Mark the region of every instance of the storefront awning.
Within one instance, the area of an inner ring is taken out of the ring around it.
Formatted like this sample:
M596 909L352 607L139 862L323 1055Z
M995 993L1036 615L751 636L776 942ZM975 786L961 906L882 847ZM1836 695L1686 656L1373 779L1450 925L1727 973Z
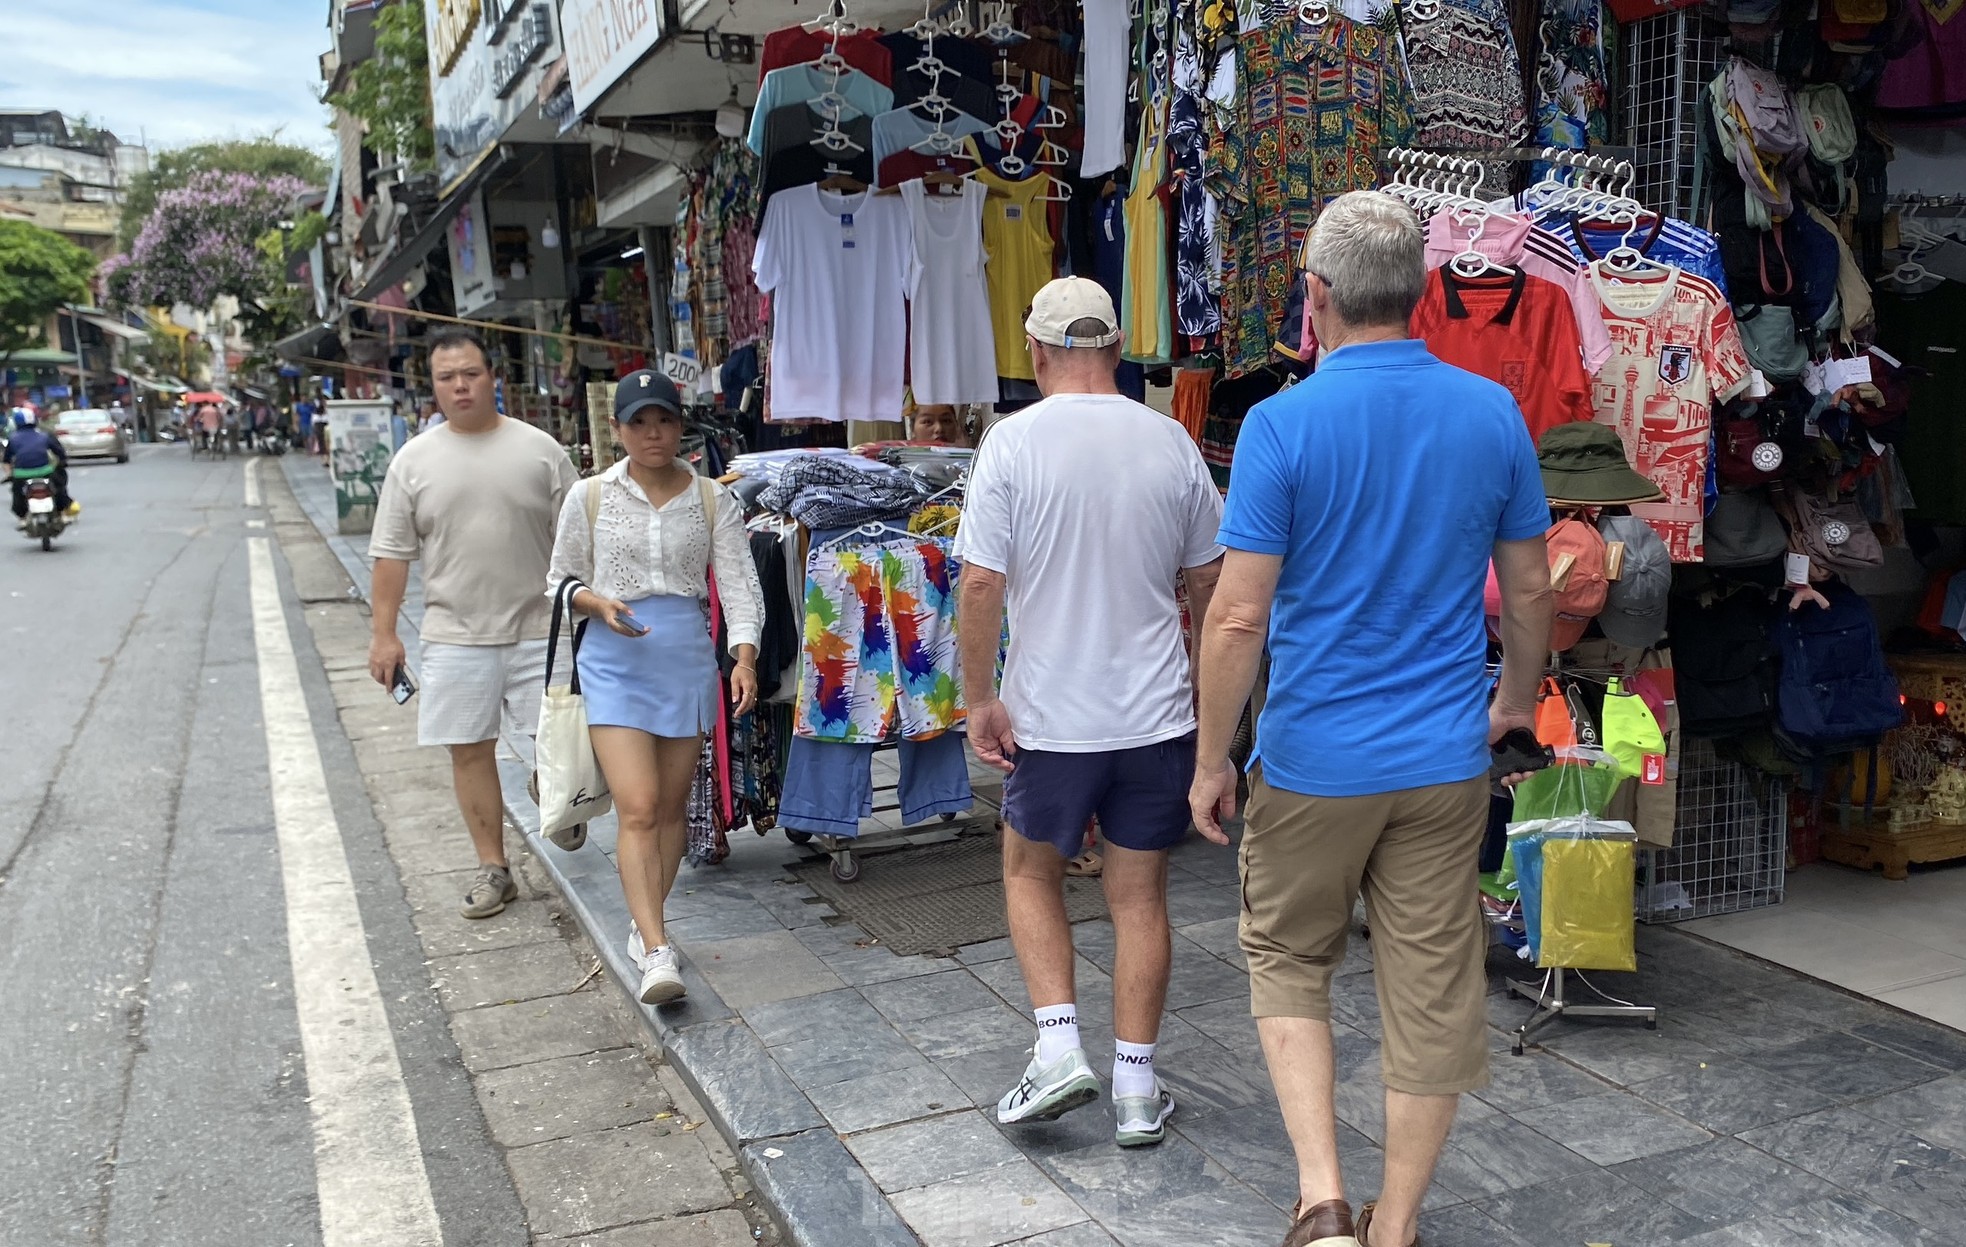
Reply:
M162 379L143 376L134 376L131 378L139 388L162 394L182 394L188 392L189 387L172 379Z
M65 364L72 365L78 361L76 355L69 352L45 348L33 348L14 352L11 356L0 357L0 364L12 368L47 368Z
M133 343L146 343L150 341L150 334L143 330L124 323L106 314L78 308L70 308L74 316L95 326L101 331Z
M432 217L402 244L363 284L352 297L359 302L373 300L379 293L399 283L442 242L449 222L475 195L478 189L490 175L504 164L505 158L502 147L493 151L470 173L443 202Z
M300 330L274 342L272 348L275 354L284 359L295 359L310 358L320 354L319 346L337 334L335 325L323 322Z

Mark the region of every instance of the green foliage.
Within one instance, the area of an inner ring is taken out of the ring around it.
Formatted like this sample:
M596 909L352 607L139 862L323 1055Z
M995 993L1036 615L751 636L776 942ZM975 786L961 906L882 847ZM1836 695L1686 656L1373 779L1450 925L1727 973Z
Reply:
M42 345L46 319L66 303L86 302L89 296L88 280L95 267L95 257L53 232L25 222L0 219L0 369L15 352Z
M186 186L194 176L206 172L255 174L262 177L293 176L313 186L325 185L328 165L315 151L281 141L277 132L256 138L203 143L154 153L149 170L133 179L127 189L118 230L118 249L127 252L155 208L159 194Z
M380 9L374 18L375 48L373 56L349 70L347 89L330 97L329 102L364 124L364 146L386 162L404 156L417 171L433 166L435 151L423 0L401 0Z

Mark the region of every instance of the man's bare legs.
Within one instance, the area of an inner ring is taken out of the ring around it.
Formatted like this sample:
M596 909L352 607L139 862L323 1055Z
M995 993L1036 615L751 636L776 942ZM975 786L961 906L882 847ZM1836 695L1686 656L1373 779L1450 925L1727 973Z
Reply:
M1406 1247L1416 1238L1420 1205L1431 1182L1434 1169L1453 1123L1459 1100L1458 1095L1420 1096L1388 1089L1385 1094L1387 1125L1383 1180L1370 1225L1370 1247Z
M1028 840L1007 826L1002 833L1005 892L1012 942L1034 1010L1076 1002L1074 950L1062 892L1065 860L1050 844Z
M1298 1164L1301 1207L1305 1209L1345 1197L1336 1144L1335 1091L1335 1059L1330 1023L1309 1018L1273 1016L1256 1019L1266 1062Z
M1115 1038L1124 1043L1151 1045L1157 1042L1171 971L1171 935L1166 906L1167 853L1124 849L1107 842L1102 883L1115 928L1116 948L1113 977Z
M449 746L456 799L481 865L506 868L507 861L503 838L504 824L504 805L496 757L497 741L491 740L471 744Z

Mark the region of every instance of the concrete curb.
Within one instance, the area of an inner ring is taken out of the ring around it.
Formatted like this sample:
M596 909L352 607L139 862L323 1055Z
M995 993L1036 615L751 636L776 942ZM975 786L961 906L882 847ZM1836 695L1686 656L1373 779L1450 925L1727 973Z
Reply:
M507 817L521 830L536 860L544 867L607 970L679 1076L738 1157L761 1202L793 1247L920 1247L920 1241L806 1095L782 1071L748 1024L730 1008L681 949L678 958L688 993L682 1002L658 1009L635 1000L640 981L626 947L628 915L614 866L596 845L568 853L540 836L537 810L527 802L507 802ZM353 543L331 532L318 514L301 504L366 603L369 571ZM525 792L527 778L526 747L507 737L499 760L505 793ZM283 473L298 502L289 459L281 459Z

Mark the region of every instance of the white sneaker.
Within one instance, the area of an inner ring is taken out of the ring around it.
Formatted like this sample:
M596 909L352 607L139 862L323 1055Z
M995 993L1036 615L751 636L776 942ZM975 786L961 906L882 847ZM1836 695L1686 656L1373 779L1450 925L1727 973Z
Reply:
M1073 1048L1048 1066L1039 1062L1035 1054L1018 1084L1000 1099L997 1112L998 1121L1005 1125L1036 1121L1053 1121L1065 1113L1090 1103L1099 1097L1100 1085L1087 1064L1082 1048Z
M1154 1094L1146 1097L1114 1097L1117 1122L1116 1143L1123 1148L1152 1146L1163 1142L1166 1136L1166 1124L1175 1107L1172 1095L1156 1076Z
M685 995L686 989L679 972L676 953L672 945L663 945L649 951L643 962L643 976L639 998L643 1004L659 1005L679 999Z
M631 918L627 944L631 959L631 964L639 971L645 971L647 955L646 948L636 923Z

